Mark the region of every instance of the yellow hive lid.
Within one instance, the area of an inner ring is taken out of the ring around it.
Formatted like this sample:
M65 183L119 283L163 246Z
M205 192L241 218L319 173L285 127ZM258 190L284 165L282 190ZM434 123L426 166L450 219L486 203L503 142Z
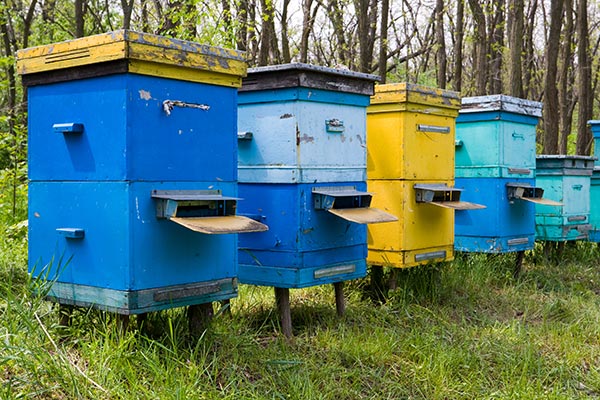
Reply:
M17 72L23 76L23 80L26 85L28 80L34 83L44 82L43 75L52 76L53 81L100 75L117 72L128 72L236 87L241 87L241 78L246 76L247 66L243 52L150 34L126 30L119 30L112 32L41 46L25 49L17 51ZM66 71L74 72L69 75Z
M419 106L432 107L454 110L458 111L461 106L461 101L460 94L457 92L415 84L409 83L396 83L392 84L375 85L375 93L371 98L371 105L396 105L411 104Z

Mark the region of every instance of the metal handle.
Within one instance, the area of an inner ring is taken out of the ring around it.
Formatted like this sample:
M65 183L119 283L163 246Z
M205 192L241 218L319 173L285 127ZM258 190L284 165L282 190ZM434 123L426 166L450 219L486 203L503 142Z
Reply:
M516 139L520 139L524 140L525 138L523 134L514 132L512 133L512 137Z
M575 190L582 190L583 186L584 185L578 184L574 184L576 185L572 185L572 188Z
M417 130L421 132L425 132L438 133L446 134L450 133L450 127L444 126L428 125L422 124L418 124L417 126Z
M585 216L571 216L567 217L567 219L568 222L579 221L584 221L588 218Z
M253 133L251 132L237 132L237 136L238 140L252 140L253 138Z
M63 134L70 133L82 133L84 129L84 125L81 123L75 123L69 122L71 123L57 123L53 124L53 128L54 132L63 133Z
M335 118L334 119L330 119L325 121L326 125L326 130L327 132L336 133L342 132L345 130L344 123L343 121Z
M462 140L458 139L456 140L455 141L455 147L460 148L462 148L464 144L464 142Z
M175 106L185 108L192 108L199 109L205 111L210 110L210 106L206 104L189 103L178 100L163 100L163 109L168 117L171 113L171 112Z

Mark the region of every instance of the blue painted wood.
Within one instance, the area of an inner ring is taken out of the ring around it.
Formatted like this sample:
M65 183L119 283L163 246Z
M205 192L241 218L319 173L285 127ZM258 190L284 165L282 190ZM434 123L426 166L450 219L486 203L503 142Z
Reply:
M367 188L364 182L312 184L269 184L239 183L239 196L245 200L238 205L238 214L260 216L261 221L269 226L269 231L239 235L240 282L283 287L303 287L332 282L328 279L351 279L364 276L365 270L359 267L350 275L341 278L337 276L314 279L305 269L313 270L337 264L364 262L367 253L366 240L366 226L350 222L336 216L325 210L315 210L312 189L316 187L345 186L353 186L363 191ZM278 272L269 277L261 267L284 268L287 272L283 276Z
M590 211L590 198L591 178L593 167L593 158L584 156L544 155L537 157L537 186L544 189L544 197L560 202L563 206L555 206L536 204L536 240L563 241L585 239L591 227L589 223Z
M524 179L502 178L457 178L454 186L463 190L461 200L486 205L486 209L474 210L456 210L455 215L455 247L457 251L473 252L502 253L533 249L535 235L535 208L533 203L518 199L510 200L508 194L507 183L520 183L535 186L535 179L529 178Z
M251 183L294 183L366 181L366 107L370 101L370 95L352 92L353 86L368 86L372 89L375 80L372 75L349 73L329 69L323 71L305 66L297 69L294 65L282 67L280 72L285 73L281 84L272 76L275 70L249 72L239 93L238 126L240 132L252 132L252 139L239 141L239 181ZM345 79L344 84L328 85L337 78ZM308 68L312 78L302 79ZM260 82L263 78L267 81L264 85ZM338 126L341 120L344 127Z
M224 194L235 196L236 185L231 183L145 182L32 182L30 186L29 227L29 269L32 275L71 284L93 286L107 289L131 291L237 277L237 235L207 235L191 231L173 222L157 218L155 200L151 198L151 190L205 190L210 187L222 190ZM66 226L75 226L85 230L85 238L81 240L67 239L55 230Z
M594 157L596 158L595 162L595 166L600 166L600 120L589 120L588 123L593 137L594 143Z
M28 91L29 101L29 176L31 180L98 180L233 181L237 180L236 89L205 84L131 74L117 74L108 76L30 87ZM163 107L164 100L176 100L210 106L209 110L175 107L168 116ZM53 125L75 122L84 126L83 133L65 135L54 131Z
M535 176L536 160L536 128L541 112L541 103L524 100L502 95L463 98L462 108L456 121L456 138L460 145L456 147L456 178L480 177L487 178L501 177L506 178L531 178Z

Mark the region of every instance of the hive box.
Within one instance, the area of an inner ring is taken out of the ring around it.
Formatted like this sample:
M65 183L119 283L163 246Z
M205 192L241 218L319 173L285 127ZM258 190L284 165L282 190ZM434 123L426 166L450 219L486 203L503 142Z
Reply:
M536 127L541 116L541 103L503 95L463 97L461 111L456 121L456 177L466 178L471 177L534 178L536 164Z
M409 267L434 261L453 260L453 243L454 209L472 208L478 206L460 201L461 191L454 189L454 165L455 121L460 105L458 93L405 83L377 86L367 111L368 140L367 145L367 162L368 190L376 195L373 200L373 206L383 208L398 216L400 220L386 224L368 226L368 263L379 266Z
M365 191L366 165L365 134L366 110L376 76L303 64L287 64L278 66L252 69L244 80L239 96L239 196L245 199L238 211L270 226L269 232L248 234L240 238L240 256L239 276L240 282L284 288L296 288L343 281L364 276L366 272L366 230L364 224L390 219L390 215L370 207L371 195Z
M495 253L522 251L532 249L535 241L535 203L550 203L542 197L543 191L536 187L535 179L536 159L536 128L542 109L541 103L502 95L464 97L456 124L456 186L464 190L464 200L488 206L485 210L456 212L455 249L459 251Z
M90 306L123 314L134 314L234 297L237 292L237 234L226 234L267 228L254 221L235 215L237 188L236 97L246 67L241 53L158 36L123 30L105 34L19 51L17 67L28 90L29 109L29 269L33 276L51 282L48 296L63 304Z
M589 222L590 210L590 184L594 161L593 157L561 155L541 155L537 157L536 177L537 185L544 190L545 196L549 199L562 203L562 206L536 205L536 239L548 241L564 241L586 239L591 226Z
M594 140L594 169L591 177L590 198L590 219L591 229L589 232L589 240L595 242L600 242L600 121L596 120L588 121Z
M454 170L455 120L461 103L458 93L406 83L378 85L368 110L367 129L369 139L367 151L368 180L380 179L389 180L395 179L432 180L448 181L454 179Z

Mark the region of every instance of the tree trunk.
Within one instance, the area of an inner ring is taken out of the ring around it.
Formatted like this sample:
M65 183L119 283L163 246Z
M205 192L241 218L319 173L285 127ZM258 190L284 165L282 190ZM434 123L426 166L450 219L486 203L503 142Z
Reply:
M378 73L381 79L380 84L386 84L387 67L388 55L387 57L388 39L388 27L389 5L389 0L381 0L381 5L382 9L381 13L380 36L380 44L378 62Z
M359 59L359 71L368 73L371 72L371 61L373 57L373 50L376 30L377 10L377 0L355 0L354 3L358 23Z
M278 62L279 56L277 49L277 39L276 39L274 22L275 12L272 0L260 0L261 7L262 27L260 38L260 45L258 59L258 65L262 66L267 65L273 62Z
M319 3L317 2L313 10L313 0L303 0L302 3L303 18L301 38L300 49L300 61L303 63L307 63L308 59L309 39L311 34L319 7Z
M337 42L337 58L340 63L350 68L350 59L348 46L346 41L344 21L344 14L340 7L338 0L329 0L327 4L327 14L331 23L335 38Z
M75 0L74 6L75 8L75 32L74 37L77 38L83 37L85 35L84 28L84 12L85 0Z
M444 29L444 20L443 16L444 12L444 0L436 0L435 18L436 22L435 23L436 60L437 70L437 86L445 90L446 86L447 64Z
M464 30L464 0L457 0L456 22L455 27L454 64L454 82L453 89L458 92L461 92L462 88L462 78L463 70L462 66L463 62L463 52Z
M474 22L474 54L474 58L473 73L476 75L475 80L475 86L476 95L486 95L486 89L487 54L486 31L486 24L485 15L480 3L478 0L469 0L469 4L473 14Z
M588 23L587 0L579 0L578 4L577 19L577 26L578 46L577 50L578 60L577 66L579 78L577 86L579 105L577 132L576 153L580 155L589 155L591 151L592 139L591 133L586 122L592 118L592 112L591 71L591 67L589 55L589 36Z
M133 10L134 0L121 0L121 5L123 12L123 29L130 29L132 12ZM144 3L143 0L142 3Z
M524 98L523 87L522 64L523 41L524 33L524 0L509 0L509 11L508 15L509 27L509 44L510 50L509 73L509 95L519 98Z
M527 23L525 26L525 32L524 36L525 40L524 53L524 63L525 67L523 73L523 98L533 98L538 99L538 96L534 93L533 82L533 77L537 67L535 63L535 51L533 35L535 24L535 19L538 5L537 0L532 0L529 4L530 6L527 15Z
M558 154L559 150L558 143L559 112L558 101L558 91L556 85L557 75L557 65L559 53L560 36L562 28L563 10L564 3L563 0L551 0L551 15L550 28L547 42L546 59L546 74L544 86L543 118L544 122L543 154Z
M574 31L573 14L573 5L572 0L565 0L565 27L560 52L560 58L558 99L560 114L559 149L559 154L567 154L568 138L571 132L573 110L575 101L573 92L574 82L573 59L572 47Z
M282 10L281 15L281 33L282 55L282 63L291 63L291 56L289 43L288 30L288 9L290 0L283 0Z
M494 12L493 18L491 18L490 35L489 35L491 39L489 48L490 60L490 75L489 80L490 88L489 93L494 94L499 94L503 93L502 66L503 62L504 40L504 23L505 19L504 8L504 0L493 0Z

